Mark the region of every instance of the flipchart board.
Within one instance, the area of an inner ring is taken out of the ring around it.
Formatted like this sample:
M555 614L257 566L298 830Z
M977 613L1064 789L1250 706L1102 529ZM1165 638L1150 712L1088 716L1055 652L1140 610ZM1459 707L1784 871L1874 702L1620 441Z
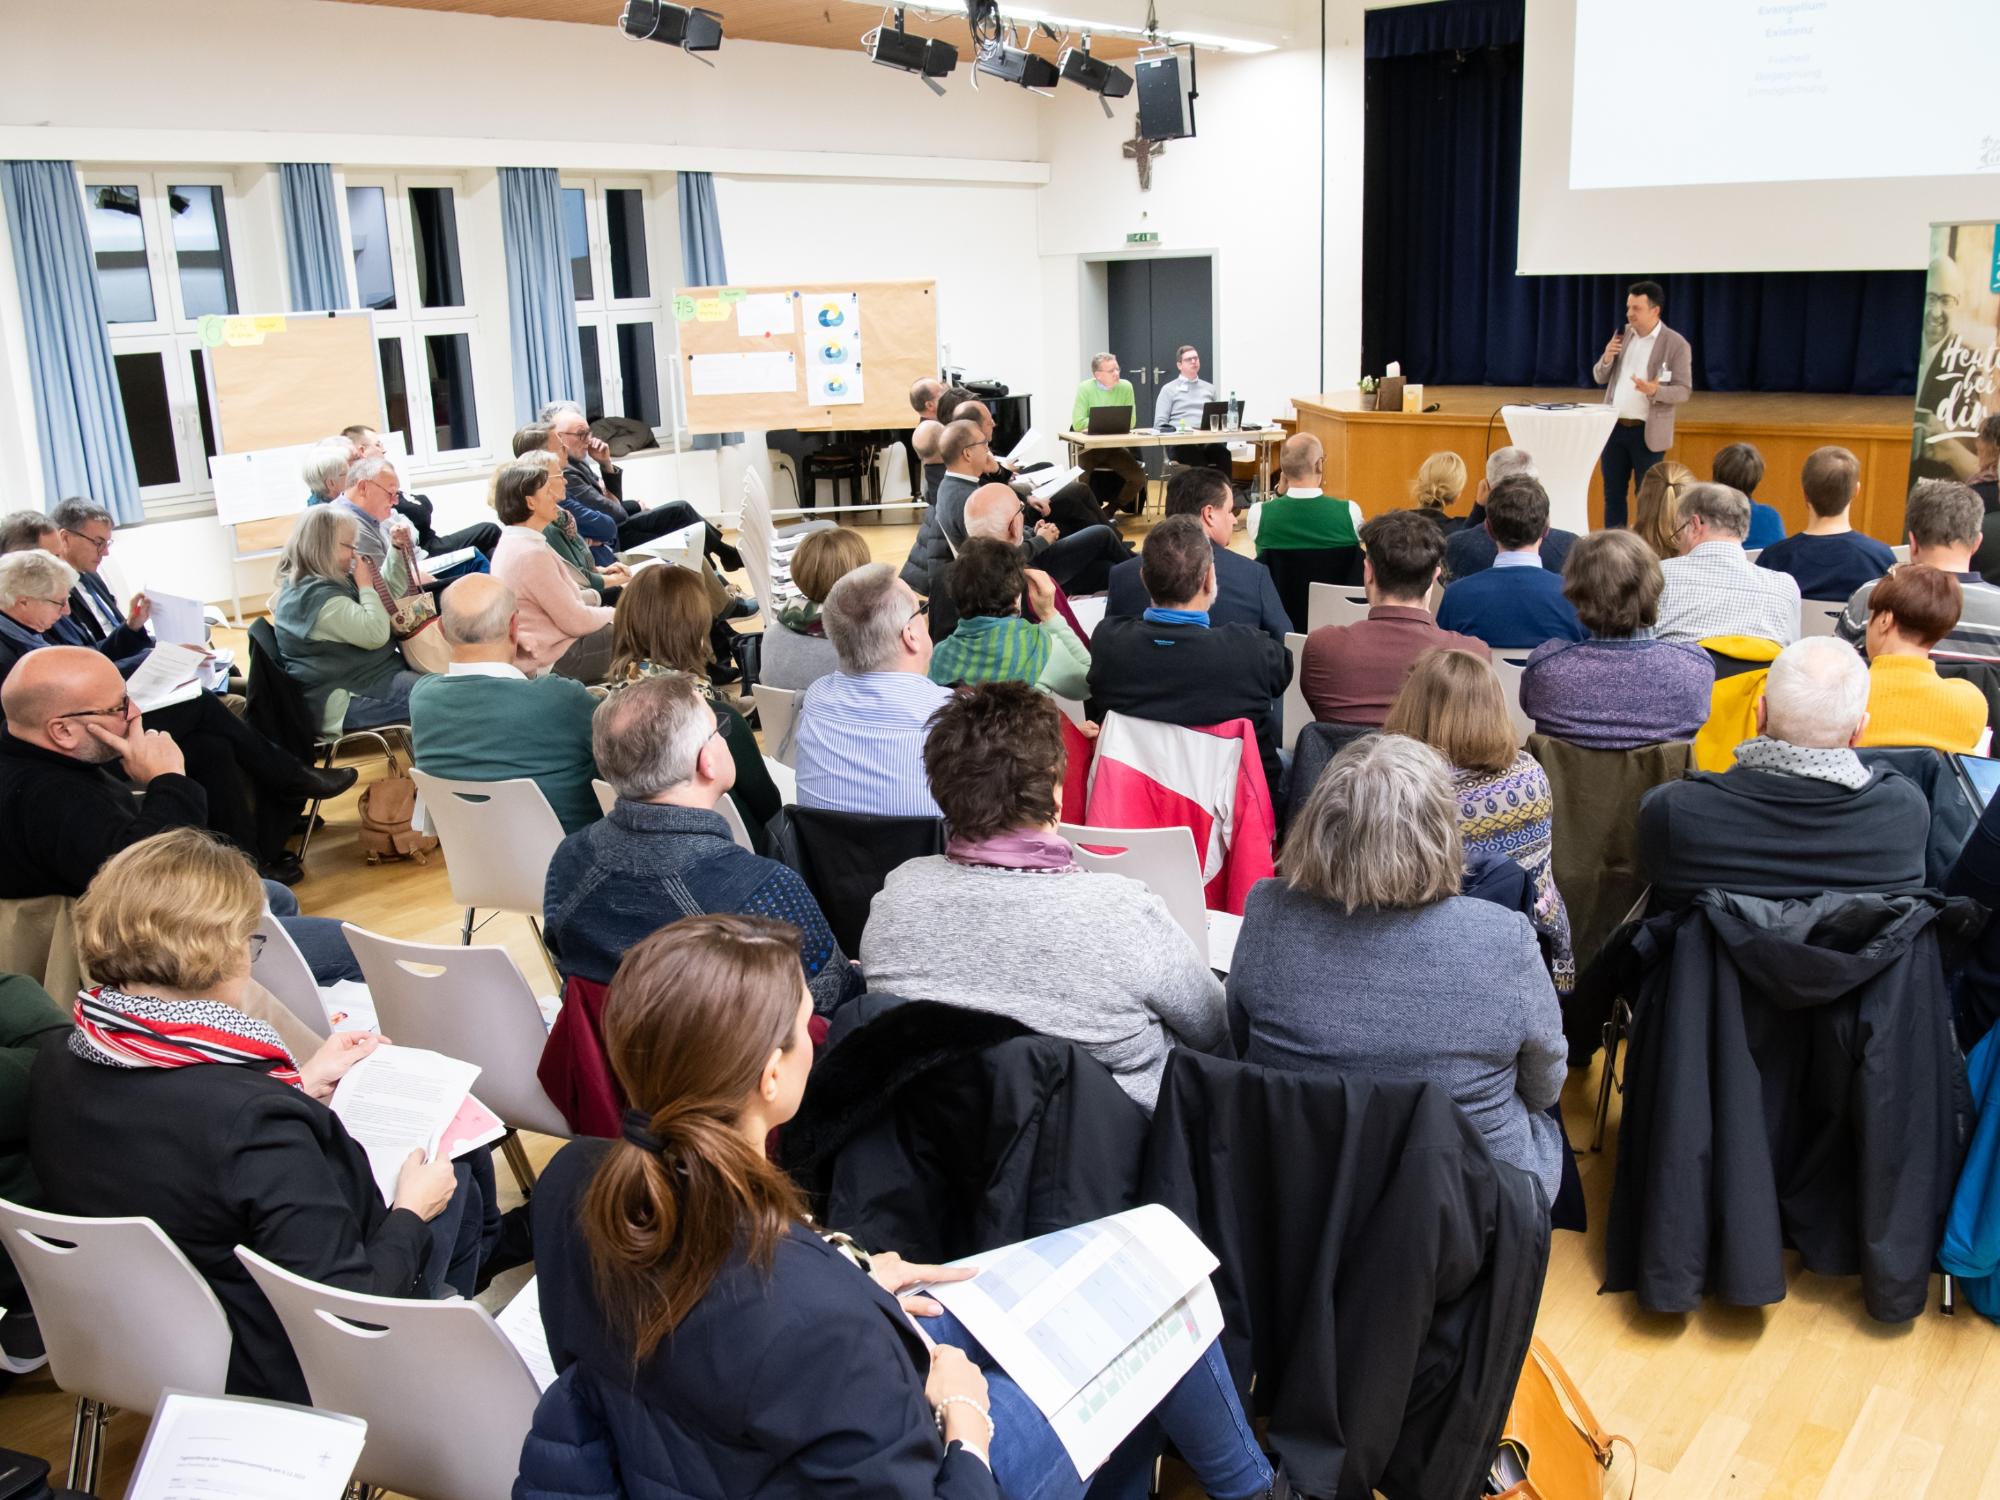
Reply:
M934 281L908 281L688 288L677 291L672 304L678 335L680 374L691 432L706 433L755 429L852 430L914 426L908 391L915 381L938 373L936 294Z
M221 451L236 454L313 442L354 423L383 424L378 352L368 312L307 313L202 319L202 332L208 351Z

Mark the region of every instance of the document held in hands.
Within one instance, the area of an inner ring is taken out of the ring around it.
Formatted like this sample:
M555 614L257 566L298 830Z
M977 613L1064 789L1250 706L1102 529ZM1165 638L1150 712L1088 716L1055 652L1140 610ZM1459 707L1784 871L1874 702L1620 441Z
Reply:
M541 1390L546 1391L557 1378L539 1311L538 1279L531 1277L496 1319L496 1324L514 1346Z
M340 1500L362 1452L367 1432L367 1422L357 1417L283 1402L237 1397L210 1397L168 1390L158 1408L126 1495L128 1500Z
M928 1286L925 1293L946 1306L1049 1419L1082 1479L1089 1477L1152 1410L1223 1329L1223 1318L1207 1276L1219 1262L1173 1212L1157 1204L968 1258L980 1273L969 1281Z
M153 647L127 681L127 692L133 703L144 713L193 699L203 690L202 679L207 653L193 646L163 642Z
M432 1160L442 1150L454 1157L505 1134L497 1119L470 1097L470 1088L481 1070L475 1065L420 1048L383 1045L351 1067L335 1088L330 1107L365 1152L385 1203L393 1203L397 1178L411 1150L420 1150ZM469 1104L475 1113L464 1115Z

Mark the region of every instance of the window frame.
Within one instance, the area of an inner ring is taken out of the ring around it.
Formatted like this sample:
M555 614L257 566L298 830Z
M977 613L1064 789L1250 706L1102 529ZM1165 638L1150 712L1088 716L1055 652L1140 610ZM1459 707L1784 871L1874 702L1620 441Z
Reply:
M624 416L630 372L625 369L617 335L621 324L648 323L653 331L653 380L660 407L658 422L650 424L657 440L666 440L674 433L678 419L672 375L673 331L666 322L667 302L658 251L661 242L654 210L655 185L645 178L608 174L564 174L559 178L562 190L583 190L593 296L587 299L573 299L579 332L578 356L582 363L581 332L587 327L595 330L604 415ZM643 297L614 298L607 194L612 191L637 191L645 233L645 260L650 294Z

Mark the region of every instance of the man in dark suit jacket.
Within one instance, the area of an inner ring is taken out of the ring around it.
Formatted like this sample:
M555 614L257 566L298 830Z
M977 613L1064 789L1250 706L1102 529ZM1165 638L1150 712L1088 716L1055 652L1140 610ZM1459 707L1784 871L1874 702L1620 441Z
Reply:
M1212 543L1218 593L1209 611L1212 625L1245 624L1263 632L1282 645L1291 625L1269 571L1250 558L1228 550L1234 524L1234 491L1227 477L1214 468L1190 467L1175 474L1168 482L1164 514L1193 516ZM1112 568L1109 578L1106 618L1141 615L1150 603L1141 574L1142 560L1135 557Z
M68 595L68 611L47 633L51 641L88 647L108 656L128 671L136 667L153 642L144 628L151 609L144 593L135 596L129 609L121 608L112 590L96 571L110 551L115 526L108 510L83 497L68 497L58 502L49 517L56 528L52 551L79 572L79 579Z
M704 519L687 502L671 502L646 510L622 497L622 472L610 460L608 448L593 437L583 411L573 403L558 403L544 410L553 431L553 448L563 460L568 499L604 515L616 524L618 549L629 550ZM713 526L704 524L704 554L714 559L719 572L742 567L742 559Z
M1139 618L1105 619L1092 636L1087 716L1099 722L1107 711L1190 728L1247 718L1255 728L1267 783L1275 798L1281 771L1275 701L1281 698L1291 677L1291 657L1286 646L1248 623L1215 624L1209 611L1217 596L1217 570L1212 542L1196 518L1184 515L1166 518L1148 534L1141 554L1141 575L1152 604Z

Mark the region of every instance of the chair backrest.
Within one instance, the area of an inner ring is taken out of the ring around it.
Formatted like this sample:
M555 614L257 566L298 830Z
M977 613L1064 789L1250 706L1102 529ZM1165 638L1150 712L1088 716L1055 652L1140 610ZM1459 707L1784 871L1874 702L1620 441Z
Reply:
M285 671L281 647L271 620L261 617L251 620L247 628L249 659L246 675L246 721L280 745L303 757L309 757L322 732L310 711L303 688Z
M1162 899L1174 919L1188 934L1206 964L1209 954L1204 882L1192 832L1183 826L1146 829L1106 829L1062 822L1057 831L1074 846L1076 864L1087 870L1123 875L1138 880Z
M1339 752L1359 738L1381 732L1377 726L1326 721L1308 722L1299 736L1287 780L1280 823L1281 833L1288 833L1294 820L1309 798L1318 780Z
M265 939L262 950L252 964L251 977L261 984L307 1027L323 1039L331 1033L331 1026L320 990L308 964L289 933L268 909L262 914L256 931Z
M1846 600L1825 600L1801 599L1799 634L1801 638L1832 636L1845 609Z
M1287 632L1284 642L1291 654L1291 675L1282 703L1281 740L1283 748L1290 750L1294 748L1304 727L1313 721L1313 713L1302 692L1301 680L1303 649L1308 636L1295 632Z
M1370 606L1363 587L1315 582L1309 585L1307 632L1329 625L1352 625L1366 619Z
M1070 723L1080 728L1086 721L1086 708L1084 703L1055 694L1050 694L1059 710Z
M535 1077L548 1034L533 991L504 947L435 945L401 942L349 924L342 928L367 981L382 1032L404 1045L425 1048L478 1065L481 1070L472 1092L509 1126L559 1137L569 1134L563 1118Z
M733 841L741 848L754 853L755 847L745 823L732 798L725 796L717 804L715 810L729 826ZM602 813L608 816L617 800L617 794L611 784L601 778L593 778L592 786Z
M1527 657L1527 652L1517 652L1510 656L1496 649L1492 655L1492 665L1501 683L1510 716L1518 736L1523 740L1535 730L1534 722L1526 716L1520 705L1520 690L1523 671Z
M347 1292L305 1280L241 1246L235 1252L273 1307L291 1342L315 1405L364 1418L369 1430L355 1477L367 1484L430 1500L487 1500L510 1494L541 1391L520 1355L487 1312L475 1302L393 1298Z
M1897 563L1907 563L1910 559L1910 547L1908 543L1891 546L1892 555Z
M788 766L796 766L796 750L794 729L798 692L758 683L751 689L758 714L766 754Z
M1359 587L1362 582L1362 549L1357 545L1319 548L1266 549L1259 554L1258 560L1268 572L1294 630L1308 629L1310 585L1314 582Z
M524 778L487 782L452 780L414 769L410 772L443 849L454 903L467 908L490 908L541 916L548 865L564 837L563 829L537 782Z
M910 859L944 852L943 819L936 817L891 817L803 808L787 804L773 824L773 851L804 879L844 952L856 956L874 895L880 891L890 872Z
M67 1004L85 981L77 951L73 921L75 897L52 895L35 898L0 901L0 972L24 974L36 980L60 1004Z
M0 1199L0 1240L20 1275L36 1314L56 1383L67 1393L150 1414L167 1388L209 1395L223 1395L232 1343L228 1321L212 1288L150 1218L87 1218L45 1213Z
M592 787L602 814L608 816L617 800L617 793L609 782L601 778L593 778Z

